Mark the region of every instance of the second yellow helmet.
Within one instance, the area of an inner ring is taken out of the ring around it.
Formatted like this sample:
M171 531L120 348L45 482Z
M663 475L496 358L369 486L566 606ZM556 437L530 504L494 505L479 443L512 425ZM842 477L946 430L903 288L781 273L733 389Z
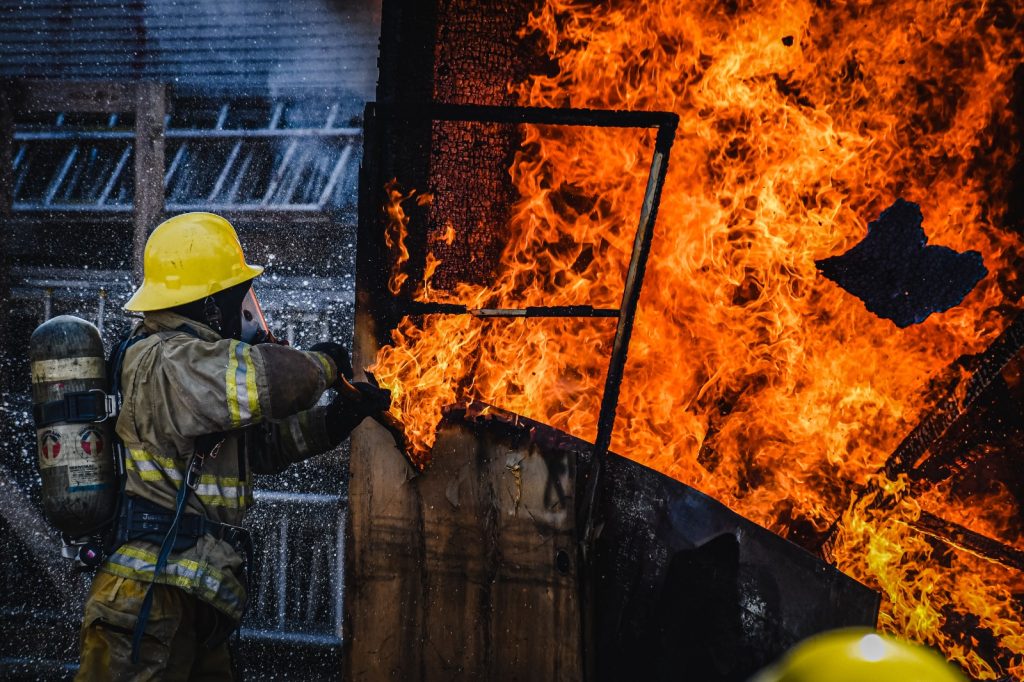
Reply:
M935 652L923 646L900 641L865 628L847 628L819 634L800 643L791 650L776 664L753 678L750 682L966 682L966 678L956 669Z

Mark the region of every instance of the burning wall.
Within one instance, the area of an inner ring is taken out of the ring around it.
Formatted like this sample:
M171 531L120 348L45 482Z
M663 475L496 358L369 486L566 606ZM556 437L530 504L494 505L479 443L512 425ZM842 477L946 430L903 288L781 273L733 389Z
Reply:
M1024 675L1024 615L1021 573L920 533L922 513L938 514L1020 549L1020 480L1012 478L1021 404L1003 396L996 443L965 433L945 445L986 463L980 471L930 487L882 514L851 502L915 423L934 406L936 392L970 369L959 357L982 351L1013 319L1021 292L1019 216L1010 215L1021 127L1010 104L1020 75L1022 9L1010 3L817 2L589 3L550 0L526 11L515 2L476 9L538 46L546 62L524 57L526 75L509 66L482 73L440 41L432 55L434 98L443 101L674 111L681 120L620 401L612 448L709 493L749 518L810 547L842 515L833 555L840 568L883 592L882 629L939 646L978 679ZM586 304L615 308L621 291L652 141L646 133L544 126L496 134L467 160L484 165L508 156L509 185L467 193L483 202L468 211L450 203L459 186L409 185L436 194L433 203L417 205L393 194L392 210L417 210L424 226L409 230L423 256L403 290L409 298L479 307ZM422 450L429 447L443 406L458 400L481 399L592 440L613 326L602 320L480 320L466 316L404 316L377 358L376 375L396 393L396 407ZM920 203L930 243L982 251L989 274L960 306L902 330L868 312L860 302L817 274L813 261L843 252L865 235L867 222L900 197ZM474 130L455 137L433 128L434 149L469 149ZM437 26L476 7L473 2L440 2ZM508 190L515 196L506 226L500 196ZM1020 381L1013 364L1001 377L1003 389Z

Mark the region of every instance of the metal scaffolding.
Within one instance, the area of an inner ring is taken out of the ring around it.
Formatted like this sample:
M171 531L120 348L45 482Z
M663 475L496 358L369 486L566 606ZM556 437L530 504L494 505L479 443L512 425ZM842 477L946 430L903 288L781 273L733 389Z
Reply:
M303 103L274 102L268 107L245 102L207 103L206 108L215 108L216 116L205 117L166 115L167 163L164 172L166 211L269 211L319 212L346 205L354 185L362 128L338 125L340 103L315 108ZM58 211L99 213L127 213L132 210L134 186L131 170L134 153L134 134L125 114L107 114L103 121L85 125L62 112L41 123L17 125L14 135L12 196L14 212ZM172 102L171 110L189 108Z

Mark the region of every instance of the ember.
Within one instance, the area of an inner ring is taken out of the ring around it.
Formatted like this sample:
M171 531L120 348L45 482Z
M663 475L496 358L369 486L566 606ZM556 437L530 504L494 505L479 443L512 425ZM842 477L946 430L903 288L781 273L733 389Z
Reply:
M1006 172L1020 151L1009 104L1021 43L1021 9L1013 5L976 3L680 3L672 12L656 1L598 5L548 0L522 32L541 37L556 68L514 86L522 105L673 111L681 118L625 376L612 448L712 495L743 515L794 540L823 533L842 515L834 556L839 568L883 593L881 628L937 646L975 677L1024 676L1024 615L1021 574L965 549L967 535L934 519L960 524L981 515L977 531L1019 548L1019 500L999 481L969 493L947 484L880 510L873 494L854 500L937 400L926 389L960 356L981 352L1008 326L1017 303L1019 235L1007 229L1005 215L1012 189ZM469 309L572 305L617 306L653 144L650 134L531 125L510 170L519 195L493 285L463 284L421 290L421 298ZM601 319L524 321L428 315L403 319L373 368L382 383L394 388L397 412L421 450L429 448L444 405L478 399L593 440L613 325ZM958 306L897 331L817 273L815 261L844 252L864 237L867 222L900 197L921 205L930 240L959 252L979 250L990 273ZM873 490L893 493L911 484L905 473L878 481Z

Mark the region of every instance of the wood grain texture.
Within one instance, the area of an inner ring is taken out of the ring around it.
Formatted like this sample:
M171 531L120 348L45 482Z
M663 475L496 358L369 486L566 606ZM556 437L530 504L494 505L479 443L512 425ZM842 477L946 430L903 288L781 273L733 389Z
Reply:
M14 103L14 93L10 86L0 82L0 217L10 218L13 198L14 119L13 113ZM2 288L4 283L0 272L0 293L6 298L6 288ZM7 267L0 264L0 268Z
M363 426L354 437L350 505L352 529L348 567L348 678L355 680L576 680L580 677L574 510L575 462L571 453L546 451L522 433L497 425L490 427L448 417L439 428L432 467L417 479L408 479L401 459L376 425Z
M43 112L55 112L120 113L133 111L135 107L136 85L129 82L74 80L25 80L20 82L22 99L18 107L26 111Z
M11 219L11 214L13 203L13 178L14 139L13 92L9 85L0 82L0 223L2 230L0 241L3 245L0 255L0 314L8 320L10 300L10 272L11 264L14 260L11 254L11 242L6 237ZM10 363L3 363L0 367L0 378L5 386L12 385Z
M133 238L133 270L136 282L142 282L142 267L145 245L150 233L156 226L164 211L165 202L164 183L165 161L165 136L166 88L162 83L142 82L136 85L132 105L135 112L134 183L133 216L134 231Z

